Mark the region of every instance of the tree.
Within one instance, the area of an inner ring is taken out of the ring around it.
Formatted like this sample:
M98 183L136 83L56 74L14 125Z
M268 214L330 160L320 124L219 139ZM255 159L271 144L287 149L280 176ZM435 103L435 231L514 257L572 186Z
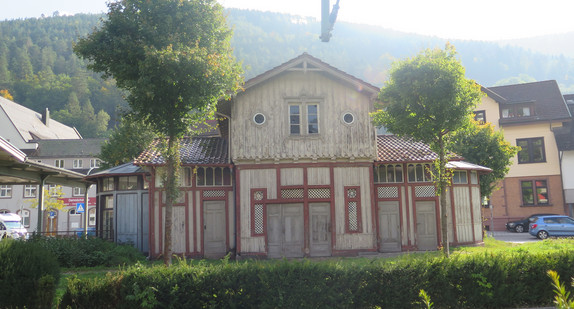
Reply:
M373 119L376 124L385 126L390 132L400 136L408 136L426 143L439 155L434 173L437 193L440 197L442 249L449 257L448 224L446 189L450 182L450 176L446 166L448 160L446 148L448 140L455 132L469 123L473 109L479 101L482 95L479 85L473 81L465 78L465 69L456 57L455 47L447 43L445 50L437 49L428 49L411 58L393 64L390 73L390 78L379 94L379 100L383 103L384 109L373 114Z
M155 136L149 125L141 121L134 120L133 117L124 116L119 125L111 134L110 138L102 146L99 157L102 162L102 168L106 169L115 166L133 161L142 151L151 144Z
M512 159L518 151L518 147L512 145L504 139L504 134L500 131L496 131L490 123L481 124L477 122L473 121L471 125L462 130L457 131L451 141L448 149L464 157L466 161L491 168L493 172L480 175L480 182L481 196L486 197L491 195L497 188L498 182L503 179L508 172L512 163Z
M101 27L84 38L80 39L74 49L79 56L91 61L87 67L97 72L102 72L104 77L113 77L119 87L128 92L127 100L136 118L149 124L158 135L166 137L167 146L162 151L166 163L164 188L166 193L165 216L165 227L163 255L165 264L170 266L172 255L172 206L179 193L176 183L176 176L179 169L179 139L187 133L191 123L214 111L218 100L229 96L238 90L241 82L241 66L233 57L230 41L232 34L226 23L222 7L214 0L123 0L108 4L109 12Z

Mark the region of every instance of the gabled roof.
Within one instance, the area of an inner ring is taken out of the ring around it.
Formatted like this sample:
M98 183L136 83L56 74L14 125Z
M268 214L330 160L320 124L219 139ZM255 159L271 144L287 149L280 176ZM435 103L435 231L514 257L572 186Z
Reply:
M79 139L82 137L75 128L67 126L50 118L47 126L42 120L42 115L30 109L2 97L0 97L0 107L6 114L14 126L19 132L23 139L27 142L34 139Z
M229 164L228 145L225 139L218 137L187 137L180 140L180 159L182 165L213 164ZM162 165L166 163L164 157L160 154L159 145L160 140L156 139L144 152L143 151L133 163L137 165Z
M410 138L405 138L392 135L377 135L377 161L382 162L428 162L436 160L438 156L435 152L430 149L429 145L425 144L426 143L416 141ZM455 154L451 159L456 160L460 160L463 158Z
M359 92L366 92L374 98L379 92L379 88L340 70L306 53L304 53L299 56L284 63L247 81L244 86L246 90L271 78L287 71L315 71L322 72L334 78L351 85Z
M509 104L534 103L535 107L535 115L532 117L508 118L503 119L504 123L539 121L562 120L570 119L570 113L566 105L565 101L555 80L544 81L495 87L488 87L488 90L492 93L486 92L495 100L502 105ZM491 93L498 95L492 97ZM505 100L501 100L497 96L504 99Z

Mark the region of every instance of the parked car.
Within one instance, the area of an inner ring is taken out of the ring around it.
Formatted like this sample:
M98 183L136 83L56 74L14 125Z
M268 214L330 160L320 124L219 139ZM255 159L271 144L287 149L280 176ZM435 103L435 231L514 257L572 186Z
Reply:
M574 236L574 219L570 217L562 215L548 215L546 216L541 216L534 218L530 226L529 233L534 236L538 237L540 239L545 239L549 237L562 236Z
M550 215L556 215L554 214L544 213L542 214L534 214L519 220L507 222L506 225L507 230L520 233L524 232L528 232L530 223L533 218L541 216Z
M24 239L28 239L28 234L26 228L22 225L20 216L16 214L10 213L6 213L4 214L0 214L0 239L5 238Z

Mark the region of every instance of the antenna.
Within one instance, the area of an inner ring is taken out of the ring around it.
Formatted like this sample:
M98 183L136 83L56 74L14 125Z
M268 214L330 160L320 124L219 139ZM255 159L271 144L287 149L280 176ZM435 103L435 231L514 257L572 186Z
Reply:
M322 0L321 11L321 34L320 38L322 42L329 42L331 36L332 36L331 32L333 29L337 16L339 8L339 0L336 3L333 7L332 11L330 13L329 8L330 4L330 0Z

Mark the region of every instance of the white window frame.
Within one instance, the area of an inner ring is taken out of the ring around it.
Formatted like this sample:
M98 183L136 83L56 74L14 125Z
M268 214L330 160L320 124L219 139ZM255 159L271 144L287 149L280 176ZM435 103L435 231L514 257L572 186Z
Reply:
M73 162L73 167L74 169L83 168L83 160L81 159L74 159Z
M56 159L54 163L54 166L59 168L63 168L65 167L65 163L64 159Z
M19 214L21 218L21 222L26 228L30 227L30 210L26 209L23 209L18 211L18 216Z
M0 198L11 198L12 196L12 186L10 185L0 185Z
M76 196L84 196L85 188L79 187L73 187L73 194L71 195Z
M90 168L99 168L100 166L101 160L97 159L90 159Z
M322 100L316 99L309 100L296 100L288 101L288 120L289 136L318 136L321 132L321 113L320 108ZM310 108L314 106L316 107L316 113L311 113ZM298 127L300 131L297 133L293 133L293 128ZM291 112L293 107L297 107L298 113ZM312 125L316 126L316 132L310 129ZM294 117L298 117L298 122L293 122ZM310 119L314 116L315 119Z
M24 190L23 195L24 193L24 198L35 198L37 195L37 185L24 185Z

